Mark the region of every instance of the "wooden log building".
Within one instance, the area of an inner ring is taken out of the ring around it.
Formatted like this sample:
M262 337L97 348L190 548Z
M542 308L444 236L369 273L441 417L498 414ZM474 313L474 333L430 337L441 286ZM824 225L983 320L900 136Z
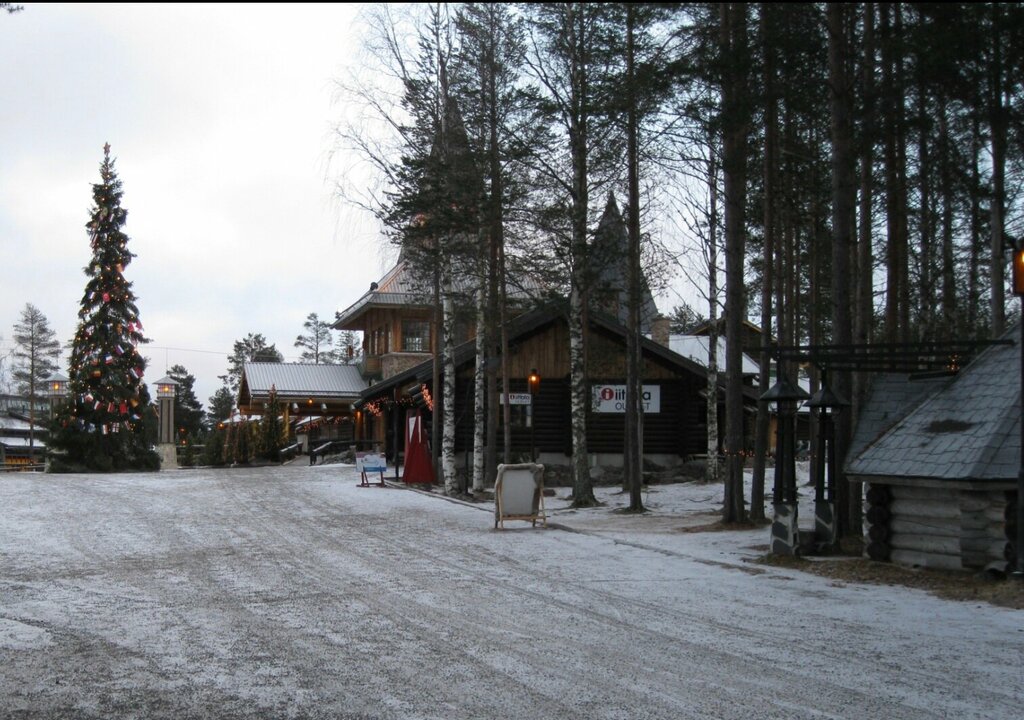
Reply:
M1020 466L1021 391L1016 385L1021 361L1019 342L989 346L970 364L954 376L913 380L905 375L877 375L856 431L846 471L849 480L866 484L867 555L875 559L915 566L956 570L990 568L1005 570L1014 557L1017 474Z

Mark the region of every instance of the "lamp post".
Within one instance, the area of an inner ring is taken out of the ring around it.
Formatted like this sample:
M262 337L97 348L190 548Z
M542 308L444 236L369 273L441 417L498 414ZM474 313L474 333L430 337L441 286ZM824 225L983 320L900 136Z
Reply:
M535 368L532 368L528 377L528 386L530 397L529 415L530 431L531 457L531 462L536 462L537 457L536 453L535 438L535 419L534 415L535 397L539 391L540 381L541 379Z
M295 437L296 445L298 442L298 431L299 417L298 413L299 407L297 402L293 402L291 405L292 414L295 418ZM296 451L296 454L299 454L299 451Z
M46 379L45 394L49 398L50 408L50 416L51 422L56 415L59 405L69 396L69 379L65 376L56 371ZM48 439L46 444L48 449L50 443Z
M315 458L312 446L312 434L311 415L307 431L308 445L310 461L311 466L315 464ZM326 403L321 403L320 407L321 411L321 424L324 420L327 408ZM313 401L312 399L309 400L310 412L312 412L312 405Z
M1013 245L1012 278L1013 294L1021 299L1022 314L1021 323L1021 337L1018 345L1021 356L1020 370L1021 376L1020 396L1022 417L1021 422L1020 455L1017 483L1016 512L1016 527L1015 568L1012 573L1013 577L1020 581L1024 582L1024 241L1019 240L1015 242L1011 240Z
M306 439L306 451L310 458L310 464L312 464L312 413L314 409L313 398L307 398L307 416Z
M833 416L849 403L834 392L826 381L826 374L823 370L821 387L806 403L818 421L818 432L815 468L815 537L822 546L833 547L837 540L835 517L835 487L836 469L834 425ZM828 479L826 484L826 469Z
M174 407L175 403L176 389L179 383L168 375L156 382L159 407L159 416L160 422L158 440L162 467L177 467L177 459L175 438Z
M759 399L777 405L776 451L773 496L773 521L771 529L770 547L773 554L794 556L799 554L800 547L795 460L795 419L798 403L808 399L810 395L800 387L795 386L782 376L780 367L780 379Z
M55 372L46 379L46 394L50 401L50 405L51 419L55 414L57 409L63 400L68 396L69 390L69 379L58 372Z

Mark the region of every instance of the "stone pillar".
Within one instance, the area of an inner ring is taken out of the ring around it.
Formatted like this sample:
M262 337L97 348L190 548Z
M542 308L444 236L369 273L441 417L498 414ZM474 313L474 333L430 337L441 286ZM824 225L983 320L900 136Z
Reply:
M770 552L775 555L794 556L799 555L800 547L800 535L798 521L798 507L797 503L777 502L773 504L773 521L771 527Z
M835 506L833 502L826 500L815 500L815 540L820 546L830 548L836 545L837 540L836 537Z

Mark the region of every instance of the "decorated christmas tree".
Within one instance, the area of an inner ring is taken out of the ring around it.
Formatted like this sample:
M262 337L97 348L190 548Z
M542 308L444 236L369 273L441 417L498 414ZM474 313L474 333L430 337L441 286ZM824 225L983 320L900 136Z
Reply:
M93 185L94 206L87 227L92 249L92 258L85 271L88 278L79 312L79 321L70 358L70 400L59 415L50 445L63 453L51 462L51 469L103 471L118 470L154 470L159 468L159 458L153 447L156 429L155 416L143 377L146 364L137 347L146 341L131 285L124 277L124 271L134 256L127 248L129 238L122 230L128 213L121 207L122 185L115 171L109 144L104 146L104 159L100 170L101 182Z

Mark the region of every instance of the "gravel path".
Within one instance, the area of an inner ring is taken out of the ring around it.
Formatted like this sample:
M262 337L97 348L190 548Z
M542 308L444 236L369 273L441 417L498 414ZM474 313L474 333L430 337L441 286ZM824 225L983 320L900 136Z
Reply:
M0 484L0 718L501 718L1015 718L1024 698L1024 613L945 602L905 591L843 587L781 570L712 563L679 551L621 543L591 534L521 528L496 533L488 511L397 488L357 488L354 469L295 465L278 468L168 472L146 475L3 477Z

